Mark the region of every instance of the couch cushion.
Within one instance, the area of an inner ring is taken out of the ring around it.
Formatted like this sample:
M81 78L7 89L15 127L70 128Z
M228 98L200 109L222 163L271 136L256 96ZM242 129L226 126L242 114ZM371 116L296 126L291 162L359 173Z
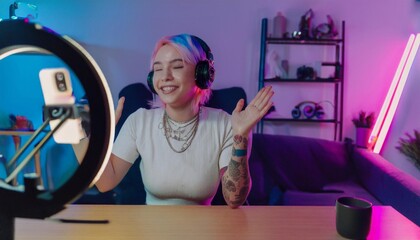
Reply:
M304 206L334 206L337 198L345 196L354 197L365 199L370 202L374 205L383 205L363 188L359 185L351 181L342 182L330 184L324 187L322 191L314 193L315 192L307 192L292 190L287 190L283 195L283 205Z
M356 181L348 180L350 181L339 182L328 184L327 185L323 187L323 191L330 192L341 192L346 196L360 198L364 199L370 202L374 205L382 205L382 203L371 194L363 187L358 183L354 182Z
M250 160L249 163L251 177L252 181L252 185L251 190L248 197L248 203L252 205L265 205L269 203L269 195L272 190L274 186L274 182L273 178L265 169L265 167L262 161L256 161ZM256 159L258 158L252 157L250 159ZM255 153L251 153L251 155L253 154Z
M253 139L253 145L250 162L255 161L261 161L265 166L266 174L270 174L276 183L278 185L284 189L311 192L317 192L321 191L323 187L329 183L344 181L348 179L349 175L352 170L352 166L348 160L348 156L344 144L332 141L302 137L262 134L254 134Z
M336 199L342 196L345 196L345 194L340 192L322 192L316 193L310 192L306 192L294 190L289 190L284 193L283 198L283 205L290 206L334 206Z

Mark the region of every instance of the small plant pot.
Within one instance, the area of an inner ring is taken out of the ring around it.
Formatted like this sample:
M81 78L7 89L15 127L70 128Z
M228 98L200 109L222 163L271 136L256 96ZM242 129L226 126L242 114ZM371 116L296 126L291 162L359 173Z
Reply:
M356 128L356 146L359 147L364 148L368 148L369 146L369 138L372 131L372 129L370 128Z

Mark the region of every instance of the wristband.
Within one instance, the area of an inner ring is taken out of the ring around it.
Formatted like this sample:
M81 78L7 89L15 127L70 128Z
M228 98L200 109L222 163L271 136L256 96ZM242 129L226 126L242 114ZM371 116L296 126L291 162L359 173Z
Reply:
M247 155L247 150L245 149L235 149L233 146L232 148L232 156L242 157Z

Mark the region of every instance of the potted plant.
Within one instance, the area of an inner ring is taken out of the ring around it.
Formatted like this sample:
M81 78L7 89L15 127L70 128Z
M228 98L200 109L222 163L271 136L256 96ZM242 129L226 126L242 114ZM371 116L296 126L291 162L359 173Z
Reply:
M374 113L372 112L368 114L364 111L360 111L358 115L358 117L353 118L352 121L356 128L356 146L366 148L370 147L369 146L369 138L371 133L375 118Z
M414 137L407 133L405 135L409 138L407 139L400 138L398 143L400 145L396 147L400 152L406 156L414 163L416 167L420 170L420 133L416 130L414 130Z

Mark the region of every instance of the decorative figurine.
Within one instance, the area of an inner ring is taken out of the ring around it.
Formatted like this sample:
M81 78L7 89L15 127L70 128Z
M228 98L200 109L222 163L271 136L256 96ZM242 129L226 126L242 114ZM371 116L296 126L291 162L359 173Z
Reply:
M272 50L269 50L267 54L266 66L265 79L269 79L277 77L284 79L288 77L288 64L287 60L283 60L281 61L276 51Z
M9 117L11 124L13 130L33 130L33 126L32 122L25 117L23 116L16 116L12 114L10 114Z
M335 27L334 22L330 15L327 15L327 23L323 23L318 25L317 27L313 29L313 34L314 38L319 39L331 39L335 38L338 34L338 32Z
M311 21L314 14L313 13L312 9L309 9L301 18L299 25L299 32L294 32L293 35L294 38L303 39L310 39L312 38L311 33Z

